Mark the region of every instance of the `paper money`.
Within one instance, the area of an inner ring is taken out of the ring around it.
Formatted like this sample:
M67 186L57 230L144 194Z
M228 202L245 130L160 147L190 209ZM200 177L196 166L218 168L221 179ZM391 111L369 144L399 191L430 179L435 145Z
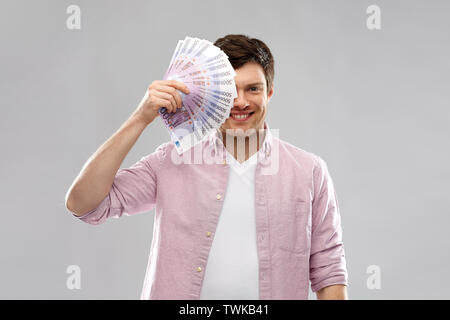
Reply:
M179 40L173 54L163 80L176 80L184 83L191 91L187 95L179 91L182 101L182 106L173 113L169 113L165 107L160 108L159 113L179 154L191 148L220 127L229 116L234 100L237 96L234 78L236 74L225 53L208 40L188 37L183 40Z

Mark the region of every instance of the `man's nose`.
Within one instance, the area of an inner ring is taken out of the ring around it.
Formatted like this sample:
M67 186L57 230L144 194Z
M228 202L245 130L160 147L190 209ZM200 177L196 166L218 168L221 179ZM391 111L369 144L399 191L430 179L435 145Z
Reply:
M234 101L234 107L237 108L243 109L249 105L247 101L240 96L238 96Z

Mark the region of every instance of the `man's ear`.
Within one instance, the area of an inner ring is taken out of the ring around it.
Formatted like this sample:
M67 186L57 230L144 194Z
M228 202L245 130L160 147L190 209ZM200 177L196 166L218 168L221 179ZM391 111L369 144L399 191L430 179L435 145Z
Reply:
M274 92L274 87L273 82L270 90L268 93L268 101L266 102L269 102Z

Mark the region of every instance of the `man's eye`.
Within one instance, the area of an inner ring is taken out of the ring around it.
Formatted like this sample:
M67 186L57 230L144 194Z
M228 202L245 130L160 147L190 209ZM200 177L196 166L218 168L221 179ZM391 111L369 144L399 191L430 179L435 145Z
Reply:
M252 92L253 90L254 92L259 90L259 88L257 87L252 87L250 88Z

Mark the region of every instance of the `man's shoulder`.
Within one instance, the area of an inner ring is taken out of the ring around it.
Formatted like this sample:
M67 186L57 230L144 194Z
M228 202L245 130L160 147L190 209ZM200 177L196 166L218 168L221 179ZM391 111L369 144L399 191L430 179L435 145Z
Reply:
M292 160L300 161L303 163L307 163L313 166L320 160L320 156L314 153L303 148L297 146L285 140L279 138L275 138L275 142L279 143L280 152L282 150L288 157L294 159Z
M168 154L170 155L171 150L174 146L174 145L171 141L167 141L158 145L152 152L144 156L141 160L142 161L143 160L148 163L151 167L155 169L160 167L162 162L167 158L166 155Z
M177 149L174 143L170 140L162 143L156 147L156 149L150 154L146 156L150 158L157 159L161 163L165 163L167 162L179 164L181 158L188 158L194 153L193 148L199 149L200 148L205 148L208 141L205 139L191 148L180 154Z

